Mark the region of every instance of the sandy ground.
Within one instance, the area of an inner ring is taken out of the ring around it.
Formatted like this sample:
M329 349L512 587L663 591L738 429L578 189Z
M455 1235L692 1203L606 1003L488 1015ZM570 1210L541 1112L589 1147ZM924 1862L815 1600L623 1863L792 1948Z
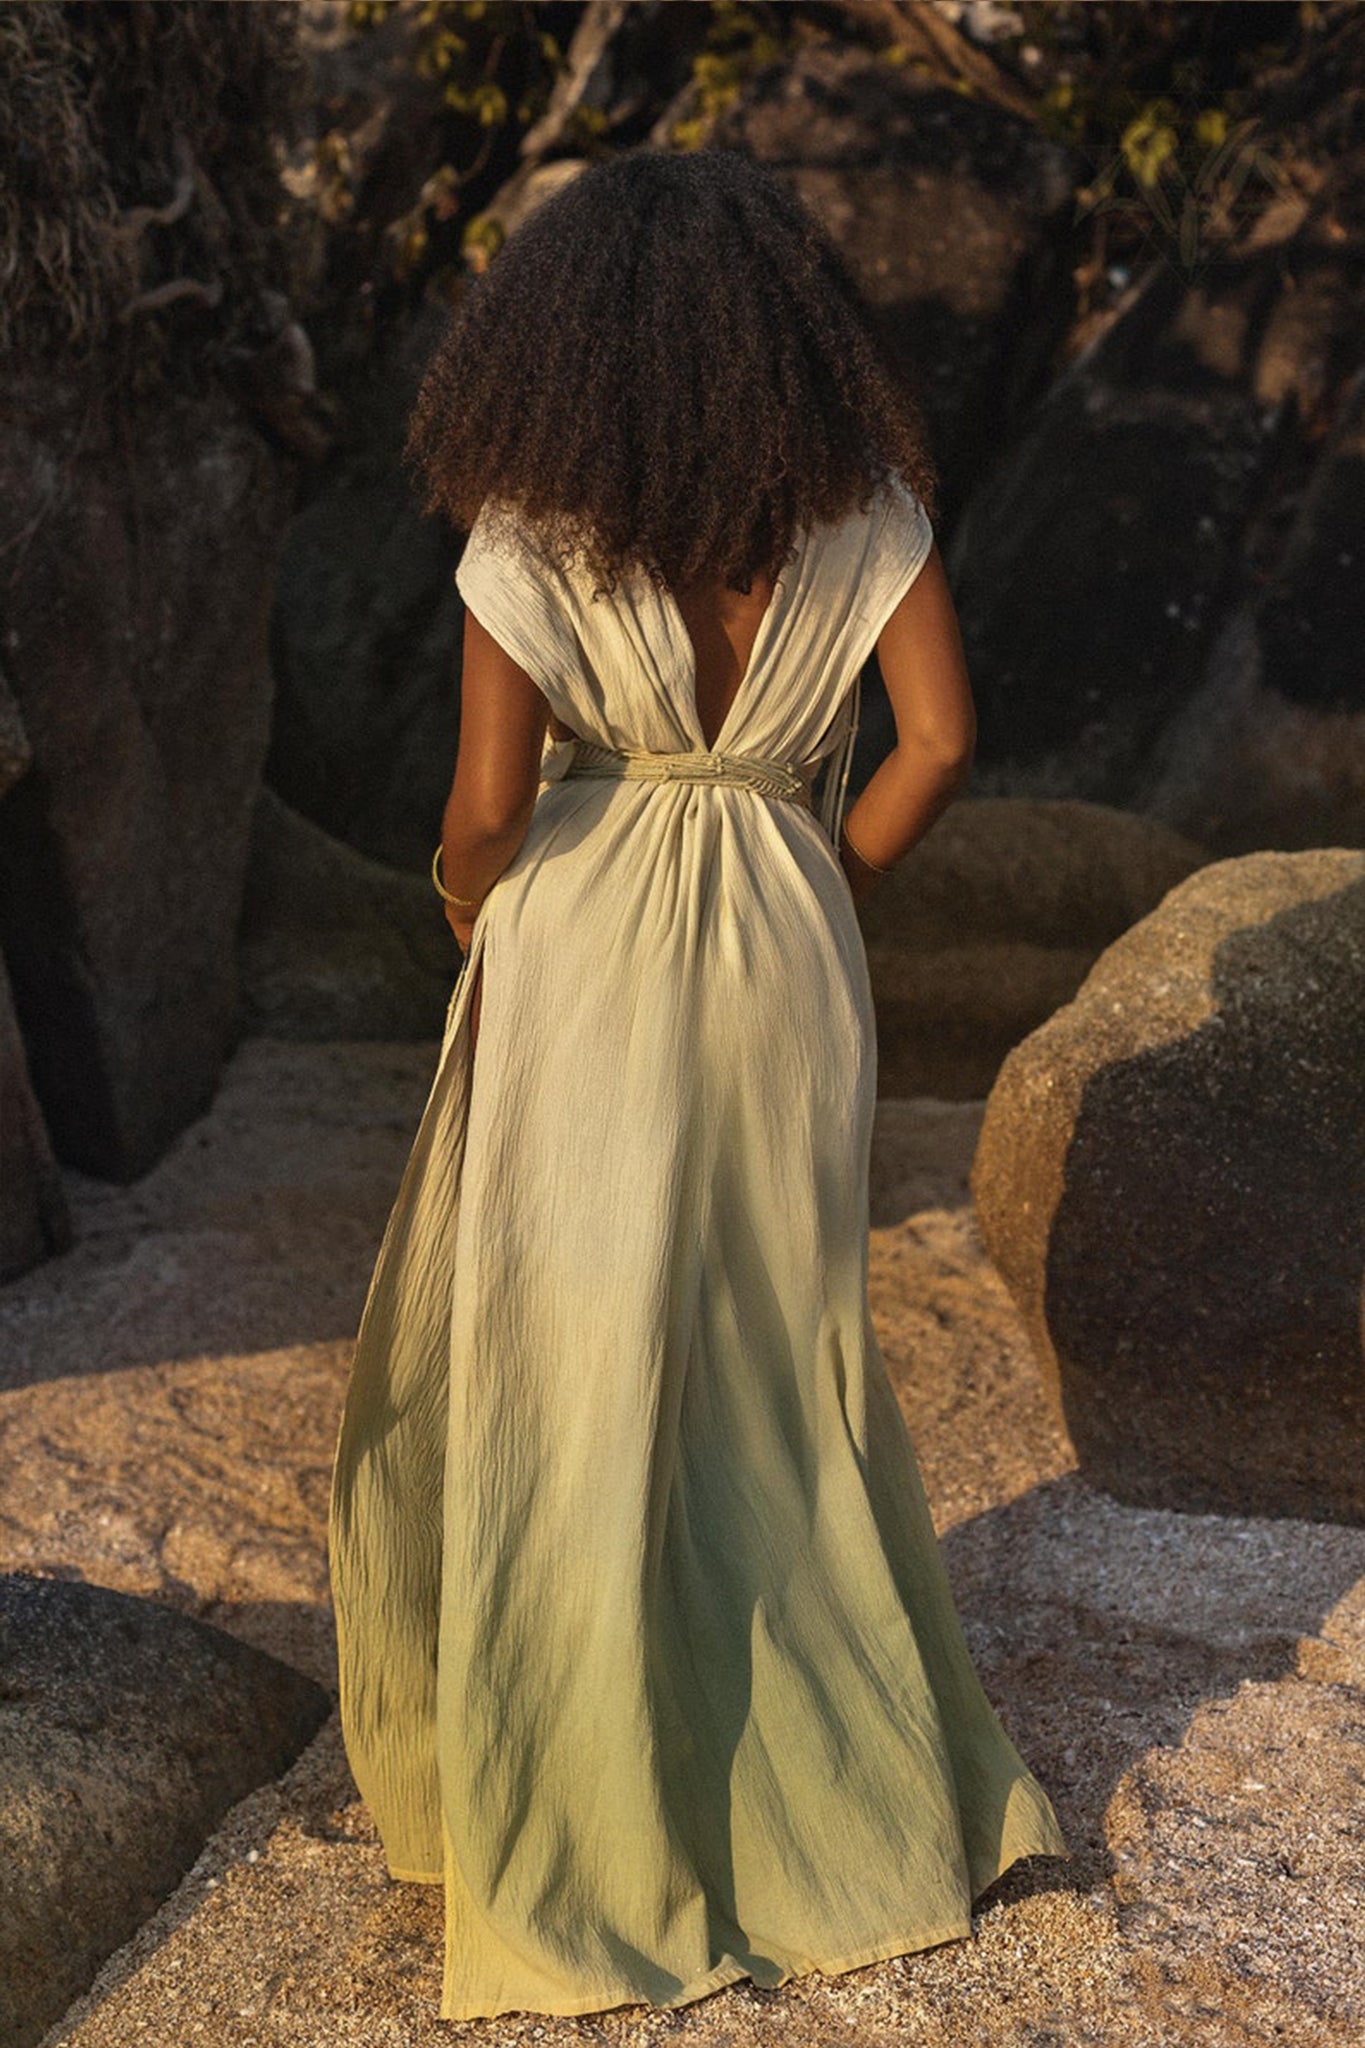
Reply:
M634 2006L576 2021L525 2015L465 2024L439 2021L440 1892L392 1883L347 1769L334 1715L286 1776L236 1806L176 1891L46 2038L43 2047L418 2047L427 2040L758 2043L1088 2048L1088 2044L1353 2044L1365 2037L1365 1967L1358 1935L1365 1895L1365 1530L1124 1508L1081 1482L1066 1434L1045 1404L1016 1315L977 1238L965 1182L982 1106L915 1100L880 1104L873 1178L872 1288L876 1328L910 1423L977 1665L1004 1722L1053 1796L1073 1857L1016 1867L981 1905L972 1940L768 1992L741 1983L676 2013ZM240 1049L212 1110L141 1183L120 1190L67 1175L79 1235L72 1251L0 1291L0 1432L5 1473L0 1566L81 1577L177 1605L336 1684L324 1543L331 1450L368 1274L432 1073L435 1046L297 1045L254 1038Z

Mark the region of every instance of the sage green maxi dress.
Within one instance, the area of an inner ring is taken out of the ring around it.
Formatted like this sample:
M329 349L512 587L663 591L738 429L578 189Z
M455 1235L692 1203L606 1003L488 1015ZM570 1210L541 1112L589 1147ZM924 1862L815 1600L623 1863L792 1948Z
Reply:
M345 1745L393 1877L445 1886L441 2017L584 2013L636 2001L678 2007L745 1975L768 1987L969 1936L973 1899L1020 1856L1067 1851L1052 1805L997 1721L969 1659L909 1436L869 1320L868 1181L876 1054L867 960L851 896L834 850L863 663L928 554L933 532L916 496L893 480L866 511L808 531L779 583L714 751L697 722L691 641L673 597L641 574L602 598L486 504L469 536L456 579L466 603L594 751L547 738L542 785L524 845L484 900L450 1005L435 1075L369 1287L335 1456L329 1529ZM790 790L831 753L819 817ZM483 963L478 1049L471 1060L468 994Z

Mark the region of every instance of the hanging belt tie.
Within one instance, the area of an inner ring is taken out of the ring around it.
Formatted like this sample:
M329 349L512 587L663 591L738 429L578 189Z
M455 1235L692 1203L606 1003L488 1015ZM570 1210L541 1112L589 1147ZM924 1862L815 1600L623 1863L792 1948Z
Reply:
M609 777L656 782L682 782L743 787L765 796L788 800L811 808L811 787L819 762L803 771L798 764L755 756L699 751L664 753L635 749L615 749L579 739L574 744L573 756L564 771L565 777Z

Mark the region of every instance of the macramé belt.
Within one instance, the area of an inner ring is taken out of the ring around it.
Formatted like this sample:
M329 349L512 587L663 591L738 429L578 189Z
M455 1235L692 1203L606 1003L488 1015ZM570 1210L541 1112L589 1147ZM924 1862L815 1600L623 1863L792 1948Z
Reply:
M803 771L799 764L756 756L702 751L662 753L635 749L615 749L578 739L564 777L613 777L630 780L722 784L748 788L762 795L789 800L811 809L811 788L819 762Z

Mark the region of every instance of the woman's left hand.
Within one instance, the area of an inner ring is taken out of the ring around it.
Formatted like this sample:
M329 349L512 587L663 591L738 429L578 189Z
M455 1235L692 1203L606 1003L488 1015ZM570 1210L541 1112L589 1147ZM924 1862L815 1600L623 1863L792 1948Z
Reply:
M462 918L454 905L445 905L446 917L463 955L462 970L467 963L471 948L475 920ZM470 1003L471 1054L477 1044L482 988L482 972L480 967L477 983L473 991Z

